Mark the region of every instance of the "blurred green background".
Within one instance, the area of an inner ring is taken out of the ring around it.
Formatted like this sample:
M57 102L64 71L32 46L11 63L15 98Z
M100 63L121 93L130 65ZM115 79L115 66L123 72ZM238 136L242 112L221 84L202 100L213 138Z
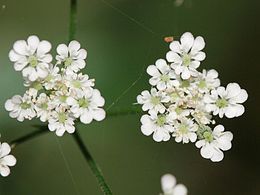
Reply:
M193 144L181 145L171 141L164 143L155 143L151 137L143 136L140 131L140 115L134 115L110 117L102 122L84 126L79 126L79 132L95 158L102 168L104 174L114 193L118 195L157 195L160 191L160 177L166 173L173 173L179 181L187 186L191 195L260 195L259 142L259 101L260 94L259 87L259 61L260 29L259 25L260 11L260 3L256 0L247 1L243 0L184 0L182 5L176 6L173 0L78 0L78 20L76 37L88 51L87 66L84 71L92 78L96 78L96 86L102 93L106 100L106 106L110 105L119 95L135 81L146 66L153 63L159 58L163 58L168 50L168 45L162 41L164 36L173 35L178 39L183 32L190 31L196 36L200 35L205 38L207 58L202 64L201 68L218 70L223 85L232 82L237 82L249 92L249 100L245 103L246 112L242 117L228 120L222 119L221 123L234 134L233 146L231 150L225 153L225 157L222 162L216 163L203 159ZM19 161L8 178L0 178L0 195L75 195L79 194L96 195L101 194L95 179L70 134L58 139L54 133L48 133L18 146L12 151ZM16 94L22 94L24 90L21 74L14 71L12 64L7 57L14 41L20 39L25 39L32 34L36 34L42 39L48 39L53 45L53 53L58 44L67 41L68 34L69 0L0 0L0 123L1 141L10 141L35 130L31 125L40 123L36 120L22 123L8 117L8 113L3 109L5 100ZM145 73L141 79L111 110L123 107L130 107L141 90L149 88L148 77Z

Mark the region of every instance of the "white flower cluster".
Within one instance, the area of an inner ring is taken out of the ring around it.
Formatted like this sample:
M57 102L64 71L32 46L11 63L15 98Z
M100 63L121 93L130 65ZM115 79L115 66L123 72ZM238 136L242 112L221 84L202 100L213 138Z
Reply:
M176 179L173 175L169 174L166 174L161 177L161 185L163 193L159 195L187 195L188 193L188 191L186 187L182 184L177 184L176 186Z
M12 155L10 155L11 149L10 145L7 143L6 142L2 143L0 141L0 174L4 177L8 176L10 174L10 170L9 166L14 166L16 163L16 158Z
M200 36L194 38L191 33L187 32L181 36L180 42L174 41L170 43L170 50L166 55L167 61L163 59L157 60L155 64L148 66L147 72L151 77L149 81L152 87L150 91L146 90L141 93L137 98L137 102L142 105L142 110L149 112L141 117L141 130L143 134L148 136L153 134L153 139L158 142L167 141L173 136L176 142L188 143L191 142L196 142L196 146L201 149L201 155L205 158L210 159L215 162L222 160L224 156L222 151L230 150L233 136L231 132L225 131L223 125L218 125L213 128L209 126L216 124L212 117L217 115L221 118L224 116L231 118L241 116L244 112L244 106L240 105L247 100L248 96L247 92L235 83L228 84L226 88L221 86L217 71L215 70L203 70L200 73L197 69L206 56L202 50L205 46L204 39Z
M94 88L94 79L89 79L88 75L78 72L86 66L85 60L87 56L86 50L80 48L80 44L76 41L71 41L68 46L64 44L58 45L55 65L52 64L52 55L49 53L51 49L51 44L47 41L40 41L37 36L30 36L27 41L23 40L16 41L9 55L10 60L14 63L14 67L16 71L21 71L25 81L24 84L28 89L23 96L17 95L6 101L5 106L6 110L10 112L10 117L15 118L21 122L25 119L39 118L43 122L48 122L48 127L50 131L56 131L57 136L62 136L65 132L72 133L75 131L75 120L78 119L85 124L89 124L93 120L100 121L105 118L105 112L103 108L105 101L98 90Z

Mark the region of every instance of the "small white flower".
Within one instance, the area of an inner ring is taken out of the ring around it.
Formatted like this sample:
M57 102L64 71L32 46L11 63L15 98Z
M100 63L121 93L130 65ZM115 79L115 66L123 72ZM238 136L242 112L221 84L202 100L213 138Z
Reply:
M170 87L174 86L178 86L179 84L178 80L176 80L176 76L174 72L170 67L165 60L161 59L160 59L156 61L155 65L152 65L148 66L147 71L147 73L153 78L150 78L149 82L152 86L156 86L158 90L163 90Z
M199 73L198 79L196 83L200 92L207 92L220 86L220 80L218 78L218 72L215 70L213 69L208 71L204 70L200 75Z
M180 142L185 143L189 143L189 141L194 142L196 141L197 137L197 136L196 132L198 128L197 124L194 123L191 119L183 118L182 118L180 122L177 122L174 126L173 137L175 137L175 141L179 143Z
M197 148L201 148L200 152L202 157L207 159L211 159L211 161L216 162L217 162L221 161L224 157L222 150L225 151L230 150L232 146L231 142L233 138L233 134L232 133L228 131L224 132L224 126L222 125L218 125L214 128L213 132L205 131L203 134L204 139L200 140L196 142L196 146Z
M24 40L20 40L15 42L12 50L10 51L9 56L10 60L14 63L14 67L16 71L22 71L23 76L31 81L36 81L39 77L40 79L45 78L48 74L49 64L52 60L52 56L48 53L51 49L51 44L47 41L40 41L38 37L36 36L32 36L28 37L27 42Z
M166 174L162 176L161 180L161 184L163 193L162 195L187 195L188 191L186 187L182 184L177 184L176 186L176 179L173 175L169 174Z
M71 41L68 46L64 44L62 44L58 45L57 50L58 55L56 57L57 63L59 64L63 63L64 64L66 73L71 74L74 72L75 73L84 68L86 64L85 61L85 60L87 56L87 51L84 49L80 49L80 43L74 40L75 41Z
M94 85L94 79L89 79L89 76L85 74L79 73L81 74L77 74L73 73L74 74L66 75L64 76L66 77L65 79L67 83L66 85L69 87L73 94L74 93L86 93L90 90L91 90Z
M11 152L11 148L9 144L4 142L5 143L0 143L0 174L4 177L8 176L10 174L10 170L9 166L14 166L16 163L16 158L12 155L8 154Z
M171 66L175 71L176 74L181 75L182 79L186 79L190 78L191 75L197 75L197 71L196 70L200 65L200 61L204 60L206 56L204 52L200 51L205 47L205 44L204 39L200 36L199 36L194 39L193 35L189 32L185 32L181 37L180 42L178 41L173 41L170 45L170 49L172 50L167 53L166 57L169 62L172 62Z
M215 90L212 90L210 95L206 95L204 99L204 101L206 104L206 110L209 112L213 112L213 115L218 115L221 119L224 115L228 118L231 118L240 116L244 113L245 109L243 105L240 104L244 103L247 100L248 96L246 90L240 88L240 86L236 83L231 83L227 85L226 89L223 87L219 87Z
M12 98L7 100L5 104L5 109L10 112L9 115L12 118L17 118L17 120L21 122L25 120L23 119L28 119L30 120L36 116L36 113L34 109L34 103L33 103L35 96L32 96L28 90L24 95L23 97L18 95L13 96Z
M35 111L36 109L37 116L42 122L46 122L49 118L51 113L51 110L54 109L54 105L50 103L50 99L45 93L41 93L37 98L35 105Z
M60 83L62 79L62 77L59 73L60 70L59 69L57 66L50 65L50 68L48 72L48 76L44 79L43 84L43 85L47 91L48 90L57 89L56 87L58 82L59 83Z
M174 129L172 126L173 125L169 125L169 121L172 119L167 116L163 114L161 114L157 115L153 113L150 115L143 115L141 118L141 124L142 122L141 130L144 135L149 136L152 134L153 134L153 138L156 142L167 141L170 139L170 133L172 133Z
M55 132L57 136L61 136L66 132L71 133L69 134L74 133L75 129L74 124L74 117L71 116L66 110L66 108L64 108L61 106L59 107L57 107L51 114L48 121L48 127L50 131L55 131Z
M164 113L166 109L163 103L171 101L169 96L166 96L166 94L158 91L154 88L152 88L150 94L148 90L146 90L141 93L142 94L137 96L137 100L138 104L143 104L142 108L144 112L149 110L149 113L155 112L156 113Z
M91 123L93 119L97 121L102 121L105 117L105 111L100 107L104 106L105 102L104 98L100 94L99 90L95 89L94 89L85 93L79 93L78 92L77 97L68 97L66 103L71 106L70 110L76 118L80 118L80 121L85 124L87 124Z

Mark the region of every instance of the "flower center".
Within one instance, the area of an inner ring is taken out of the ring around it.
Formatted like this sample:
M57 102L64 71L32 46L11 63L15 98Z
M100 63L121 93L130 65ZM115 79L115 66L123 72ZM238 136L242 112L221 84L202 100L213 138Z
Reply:
M25 110L31 108L31 104L24 102L20 104L20 107Z
M183 109L179 107L178 106L175 110L176 114L179 115L183 112Z
M67 96L63 95L59 97L59 100L63 103L65 103L67 99Z
M58 116L59 123L65 123L65 122L67 119L68 118L66 114L64 113L59 113Z
M73 86L76 88L81 88L81 82L77 80L76 80L72 82Z
M42 84L40 82L36 81L37 82L33 82L31 86L33 86L31 87L37 90L39 90L43 89Z
M186 88L190 86L190 82L187 80L183 80L181 86L181 87Z
M179 127L179 130L180 134L187 134L188 132L188 130L187 125L183 124L182 123Z
M89 106L89 102L88 99L80 99L78 102L79 106L85 108L87 108Z
M178 99L179 97L178 93L177 93L174 92L170 94L170 98L171 97L173 101Z
M164 115L159 115L156 121L157 125L162 126L166 123L166 116Z
M227 106L228 105L228 101L226 99L222 98L220 100L219 98L216 102L216 104L219 108L223 108Z
M206 88L207 84L206 86L206 81L205 80L201 80L198 85L198 87L202 89L205 88Z
M189 54L185 53L184 53L182 57L182 59L184 66L189 66L191 62L191 58Z
M73 61L74 60L70 57L67 57L64 62L65 67L70 66Z
M154 105L158 105L160 102L160 98L156 97L152 97L151 99L151 103Z
M167 75L164 74L160 76L160 79L164 82L166 82L170 80L170 77Z
M42 103L40 106L42 109L47 111L48 107L48 104L46 103Z
M211 142L213 141L213 137L212 133L211 133L207 131L203 133L203 136L206 141L210 143Z
M36 67L38 64L37 56L36 58L33 54L32 56L29 56L28 60L29 64L33 67Z

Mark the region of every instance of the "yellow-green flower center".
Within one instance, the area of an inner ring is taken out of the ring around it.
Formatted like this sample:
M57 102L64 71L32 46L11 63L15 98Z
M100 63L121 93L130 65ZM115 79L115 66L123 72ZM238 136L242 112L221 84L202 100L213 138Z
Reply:
M162 126L166 123L166 116L164 115L159 115L156 121L157 125Z
M203 89L207 87L206 82L205 80L201 80L198 85L199 88Z
M189 54L184 53L182 59L184 66L189 66L191 62L191 58Z
M81 82L77 80L76 80L72 82L73 86L76 88L81 88Z
M20 107L25 110L31 107L31 104L24 102L20 104Z
M68 118L66 114L64 113L59 113L58 116L59 123L65 123L65 122L67 119Z
M70 66L72 64L73 60L71 57L67 57L64 62L65 67Z
M48 108L48 104L46 103L42 103L40 106L40 108L44 109L42 110L47 110Z
M170 80L170 77L167 75L164 74L160 76L161 81L166 82Z
M59 97L59 100L63 103L65 103L67 99L67 96L63 95Z
M154 105L158 105L160 102L160 98L158 97L152 97L151 99L151 103Z
M216 104L219 108L223 108L227 106L228 105L228 101L226 99L222 98L220 100L219 98L216 102Z
M208 142L212 142L214 138L213 137L212 133L211 133L207 131L203 133L203 135L204 139Z
M181 87L186 88L190 86L190 82L187 80L183 80L181 86Z
M187 134L188 133L188 129L187 125L183 124L182 124L179 126L179 130L180 134Z
M83 108L87 108L89 105L89 100L87 99L81 98L83 99L78 100L78 102L79 106Z
M29 64L33 67L36 67L38 64L37 56L36 58L33 54L32 56L29 56L28 60Z

